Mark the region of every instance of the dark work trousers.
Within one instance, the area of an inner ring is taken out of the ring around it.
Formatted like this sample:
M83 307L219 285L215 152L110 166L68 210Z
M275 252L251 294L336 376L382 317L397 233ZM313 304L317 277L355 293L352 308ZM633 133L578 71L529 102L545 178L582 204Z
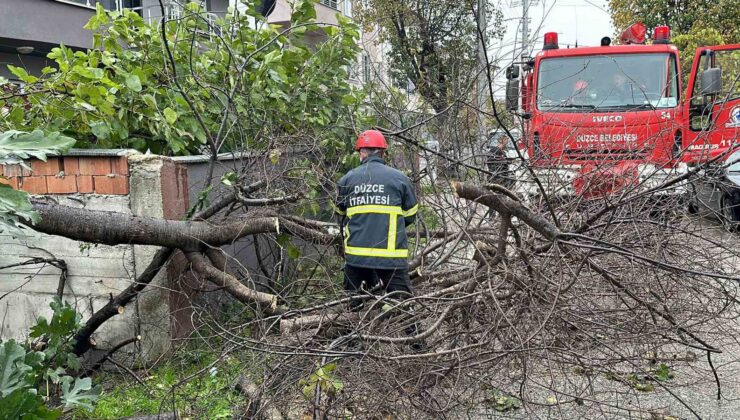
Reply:
M390 269L377 269L358 267L349 265L345 265L344 276L344 288L352 295L356 295L371 291L375 294L392 293L391 298L398 300L404 300L413 296L413 290L410 283L408 268ZM416 335L418 328L416 322L406 328L406 335ZM362 306L363 301L354 300L350 302L350 310L359 310Z
M344 288L351 294L357 294L372 291L376 294L399 292L392 294L391 298L398 300L403 300L411 297L413 293L410 284L408 269L378 269L359 267L349 265L345 265L344 276ZM352 303L352 307L357 307L360 303Z

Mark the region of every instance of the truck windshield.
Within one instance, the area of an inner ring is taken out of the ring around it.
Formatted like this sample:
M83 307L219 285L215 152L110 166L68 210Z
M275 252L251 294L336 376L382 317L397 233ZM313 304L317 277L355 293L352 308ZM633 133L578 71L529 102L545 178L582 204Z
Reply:
M675 55L666 53L648 53L644 54L623 54L553 58L544 59L539 63L537 108L545 111L562 112L581 112L585 109L606 111L611 110L669 108L676 107L678 103L678 82Z

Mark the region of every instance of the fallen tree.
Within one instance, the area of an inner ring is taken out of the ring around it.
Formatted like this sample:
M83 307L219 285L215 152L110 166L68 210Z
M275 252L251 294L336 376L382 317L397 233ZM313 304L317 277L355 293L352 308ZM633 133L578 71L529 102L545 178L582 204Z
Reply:
M173 40L158 44L165 54L155 71L168 96L160 99L159 85L143 82L147 92L171 110L162 112L169 130L188 129L183 138L199 140L211 156L202 194L185 220L167 220L61 206L45 198L31 201L41 220L25 222L29 229L91 243L152 245L160 248L142 273L84 322L74 337L74 354L85 355L95 344L89 339L96 330L132 305L177 252L200 288L190 302L197 331L184 342L200 344L215 357L179 379L162 405L179 416L174 395L197 377L237 374L249 417L277 415L295 419L306 413L315 418L374 415L416 418L484 416L521 407L533 416L591 417L616 415L669 416L661 407L683 405L679 415L701 415L691 400L674 391L671 373L722 393L717 361L732 364L732 325L738 314L737 239L721 229L679 211L680 201L664 203L655 198L677 186L665 184L642 191L635 189L587 201L580 197L521 197L492 181L479 156L462 157L475 148L477 118L495 121L497 109L474 109L464 93L438 112L410 115L392 89L366 100L346 85L346 69L355 51L351 25L325 28L331 44L310 52L289 32L310 25L307 8L292 29L261 32L218 30L208 42L198 39L208 20L194 10L181 23L162 21ZM348 139L369 125L383 125L394 142L391 152L417 182L421 208L416 226L409 230L411 276L416 293L402 303L377 290L362 294L363 310L351 312L342 285L342 234L330 212L338 177L356 164ZM443 120L452 152L431 149L425 127ZM147 122L162 121L158 113L139 110L143 94L113 105ZM418 156L456 166L460 179L445 179L430 166L418 168ZM219 50L219 79L209 73L189 48L211 59ZM229 148L249 156L226 168L214 152ZM639 400L651 388L669 395L657 403ZM239 371L219 371L220 362L243 358ZM203 354L182 346L189 362L196 365ZM700 168L694 168L675 183L701 178ZM159 131L146 133L150 145L163 141ZM106 67L105 76L120 81L118 70ZM55 100L69 99L62 90L54 90ZM225 172L219 185L214 176L217 168ZM706 365L689 354L706 355Z

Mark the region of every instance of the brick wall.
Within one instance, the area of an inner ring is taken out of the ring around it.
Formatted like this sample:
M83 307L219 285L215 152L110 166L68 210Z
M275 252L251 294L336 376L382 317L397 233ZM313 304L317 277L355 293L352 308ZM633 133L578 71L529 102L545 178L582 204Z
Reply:
M66 156L49 158L47 162L29 160L30 171L18 165L5 166L0 181L33 194L53 197L59 204L83 208L170 219L181 219L188 209L187 169L168 158L121 150L115 151L74 151ZM115 295L130 285L150 261L156 247L125 245L110 246L84 243L61 237L30 232L26 238L16 238L0 233L0 268L36 257L62 259L68 264L68 274L63 298L74 305L85 319L106 304L111 294ZM170 338L182 336L191 330L187 296L183 296L174 285L179 275L178 267L170 267L161 273L135 303L129 305L123 314L112 319L92 337L101 350L140 334L143 339L134 353L145 363L154 359L170 348ZM0 296L10 292L0 303L0 338L25 339L37 316L50 316L49 302L55 297L60 271L52 266L39 264L0 270Z
M127 195L129 191L129 177L128 156L75 156L51 157L46 162L38 160L30 160L31 171L18 165L8 165L3 168L3 173L6 178L0 178L0 183L8 184L14 188L23 190L31 194L88 194L93 193L105 195Z

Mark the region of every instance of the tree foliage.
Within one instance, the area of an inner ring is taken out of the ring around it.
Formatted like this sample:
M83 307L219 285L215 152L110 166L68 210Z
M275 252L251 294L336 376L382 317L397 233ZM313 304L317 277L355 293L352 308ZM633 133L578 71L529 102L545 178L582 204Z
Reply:
M294 4L291 29L268 25L249 2L244 13L234 10L214 23L205 19L205 10L195 2L186 5L181 19L165 22L166 45L161 34L161 25L148 23L134 11L108 12L99 7L85 27L91 31L94 47L87 51L75 51L63 45L53 49L48 57L55 64L44 69L42 75L31 75L21 68L11 66L10 71L26 84L22 91L9 89L10 93L0 98L0 105L11 110L0 122L0 128L29 127L61 132L78 140L81 147L103 148L120 147L168 155L191 154L207 148L212 152L256 147L268 143L267 137L321 132L324 138L343 139L354 119L351 115L362 101L361 93L349 85L346 68L357 56L358 27L342 17L338 26L319 25L314 21L316 14L312 0L301 0ZM322 36L327 39L320 49L313 50L306 38L307 33ZM346 146L337 140L337 150Z
M614 25L618 32L637 21L641 21L646 24L648 31L652 31L655 26L662 25L669 25L675 34L684 34L703 28L715 28L727 38L725 42L733 42L740 34L737 24L740 20L740 11L738 11L737 2L733 0L610 0L609 5Z
M609 0L609 6L614 26L618 33L634 22L640 21L646 24L649 34L657 25L667 25L671 28L673 41L679 49L685 84L688 79L689 70L697 47L740 42L740 9L736 0Z
M46 161L48 154L57 154L67 150L75 143L74 139L55 133L44 134L40 129L29 133L20 131L11 130L0 133L0 168L5 165L19 164L29 169L22 161L31 157ZM27 193L13 189L5 184L0 184L0 232L7 232L19 236L23 234L22 230L24 226L21 221L37 222L37 215L30 202Z
M80 361L72 352L72 339L80 324L81 316L67 303L56 300L51 303L53 315L50 321L40 316L36 325L32 327L30 337L36 340L33 344L22 345L13 340L0 342L0 413L7 419L31 419L52 420L60 417L62 413L59 408L47 408L47 401L51 407L56 399L61 407L70 408L77 407L90 409L102 390L100 386L93 386L90 378L75 377L72 373L81 369ZM39 391L46 389L45 396Z
M388 55L390 75L396 85L405 86L410 80L418 92L435 111L439 112L470 89L470 82L476 79L478 34L476 22L476 11L469 2L452 2L441 0L394 2L370 0L367 8L362 10L360 18L368 30L377 25L381 41L389 43L390 48ZM490 0L487 6L489 21L487 33L489 37L500 37L502 15Z

